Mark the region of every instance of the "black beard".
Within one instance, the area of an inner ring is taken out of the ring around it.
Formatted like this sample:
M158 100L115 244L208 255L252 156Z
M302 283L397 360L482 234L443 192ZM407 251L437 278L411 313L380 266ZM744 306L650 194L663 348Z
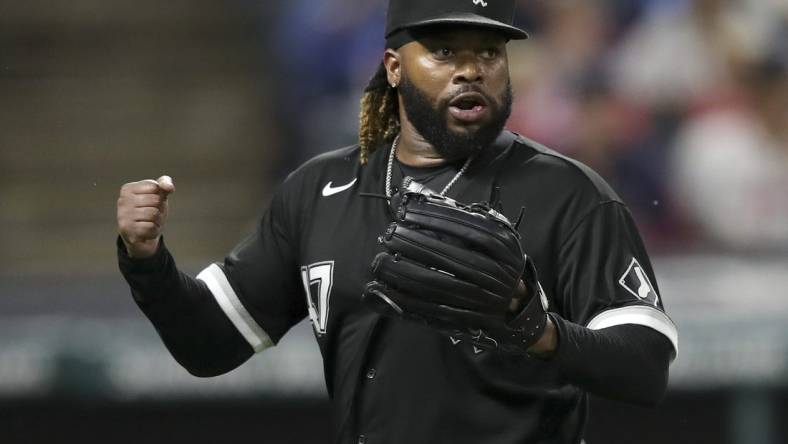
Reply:
M506 90L502 96L496 100L471 85L463 88L453 97L434 103L425 92L410 82L407 77L403 76L399 88L402 99L404 110L410 122L422 137L433 146L436 152L449 161L455 161L464 159L492 144L501 132L511 113L512 101L512 94L511 85L508 80ZM487 100L491 113L491 119L477 129L458 132L449 129L447 120L449 104L456 95L473 91L484 95Z

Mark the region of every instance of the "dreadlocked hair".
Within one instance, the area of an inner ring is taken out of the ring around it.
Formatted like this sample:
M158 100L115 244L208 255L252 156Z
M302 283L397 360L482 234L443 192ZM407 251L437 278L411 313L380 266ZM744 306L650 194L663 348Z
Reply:
M377 147L393 140L400 129L398 110L398 100L396 89L388 84L387 72L382 62L369 82L360 101L359 130L360 161L363 166L368 162L368 157Z

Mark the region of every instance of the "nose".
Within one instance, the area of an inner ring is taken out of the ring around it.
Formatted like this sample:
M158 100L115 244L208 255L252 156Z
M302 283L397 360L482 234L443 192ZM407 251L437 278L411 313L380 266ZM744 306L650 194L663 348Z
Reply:
M480 83L483 79L483 71L478 61L475 57L466 57L459 61L453 77L453 83L457 84L468 83Z

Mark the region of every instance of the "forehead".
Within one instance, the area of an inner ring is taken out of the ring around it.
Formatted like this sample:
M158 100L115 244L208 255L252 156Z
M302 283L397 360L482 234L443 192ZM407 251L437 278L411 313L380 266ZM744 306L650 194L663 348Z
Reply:
M473 47L480 45L505 45L507 41L506 37L498 31L481 27L461 26L436 26L419 29L412 31L413 35L419 43L428 46L439 43L460 47L464 46Z

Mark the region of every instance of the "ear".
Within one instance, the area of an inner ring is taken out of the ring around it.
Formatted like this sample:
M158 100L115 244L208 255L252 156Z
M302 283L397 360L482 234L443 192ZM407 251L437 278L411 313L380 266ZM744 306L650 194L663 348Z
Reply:
M401 55L395 50L389 48L385 50L383 62L387 72L387 82L393 87L399 86L401 78Z

